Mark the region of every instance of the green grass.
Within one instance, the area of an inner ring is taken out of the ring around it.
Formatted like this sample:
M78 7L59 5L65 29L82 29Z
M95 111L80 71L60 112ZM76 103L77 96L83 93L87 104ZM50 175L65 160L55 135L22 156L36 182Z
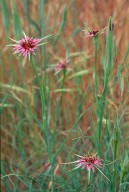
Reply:
M4 73L1 84L1 102L0 106L1 120L2 149L1 156L1 181L2 191L13 192L21 192L19 191L34 192L39 191L64 192L118 192L127 192L129 185L129 167L128 134L128 91L129 88L128 73L122 73L127 72L129 65L128 59L129 47L127 47L120 63L116 66L117 50L117 46L113 30L113 20L111 16L109 19L107 32L105 36L99 34L91 39L91 45L95 51L91 54L86 54L89 44L81 50L74 41L75 36L82 41L83 37L80 31L80 26L74 22L77 16L74 12L72 16L72 36L66 38L65 34L67 30L68 18L70 3L66 4L62 9L60 0L55 19L52 26L48 26L51 21L51 12L46 13L45 9L49 2L42 0L36 8L36 16L38 20L33 20L30 9L32 1L28 1L20 3L14 0L9 5L7 0L2 0L1 3L3 25L6 33L6 37L4 47L11 43L8 36L17 40L22 38L22 30L29 36L42 37L53 34L47 38L48 43L41 46L38 50L36 56L31 56L26 62L25 67L23 58L12 54L12 50L10 47L7 52L0 55L3 59L1 68ZM81 168L71 171L68 170L74 169L74 164L69 165L63 164L77 160L75 154L82 155L95 152L103 160L104 166L93 173ZM70 71L63 70L56 75L53 67L60 59L61 50L63 50L63 58L71 61L69 65ZM116 101L115 92L118 88L120 93L119 101ZM58 21L58 15L61 11L62 18ZM9 75L7 70L6 61L8 61ZM84 27L89 30L86 22ZM104 43L100 38L105 38ZM6 59L4 58L4 54L7 54ZM28 26L24 26L25 21ZM86 38L85 41L89 42Z

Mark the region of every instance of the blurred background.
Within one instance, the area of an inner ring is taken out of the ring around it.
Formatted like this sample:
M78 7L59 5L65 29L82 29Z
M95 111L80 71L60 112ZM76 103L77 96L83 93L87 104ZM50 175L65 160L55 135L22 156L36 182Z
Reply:
M62 95L62 103L60 107L60 114L58 123L56 136L51 138L53 140L51 144L53 153L59 147L80 114L94 104L95 100L94 95L94 48L92 38L85 38L84 27L84 21L91 30L99 30L105 28L108 24L109 17L112 16L113 20L113 29L115 45L115 54L114 65L110 74L109 89L107 96L109 102L107 115L110 120L111 126L114 124L114 119L117 107L118 116L121 118L121 114L124 113L124 130L123 134L127 136L127 129L129 125L129 94L129 85L128 80L129 68L129 58L125 56L129 43L129 0L108 0L104 1L94 0L21 0L1 0L1 10L0 46L1 66L0 64L1 76L1 149L2 171L2 175L13 173L23 174L23 170L31 175L36 174L40 174L49 169L49 163L45 149L44 138L39 126L32 117L31 113L35 114L41 122L42 115L41 104L38 86L29 60L13 54L12 48L5 46L13 43L8 37L18 40L22 38L24 32L31 37L41 38L49 34L53 34L48 40L47 44L39 48L36 53L35 60L38 72L42 76L44 69L44 63L46 63L47 84L46 82L49 130L49 136L55 127L55 118L56 108ZM78 125L79 131L75 130L68 139L61 153L57 159L58 164L66 160L65 156L75 144L74 138L92 134L91 127L95 129L97 120L95 114L94 107L82 118ZM102 67L104 59L105 49L106 33L99 36L99 45L97 65L97 70L99 82L98 92L101 96L103 89L103 71ZM65 78L63 95L60 90L61 86L62 73L55 75L54 68L59 61L69 59L68 66L71 70ZM85 138L78 141L72 153L76 153L79 150L85 153L90 150L94 149L94 142L85 140ZM13 177L12 181L2 181L3 191L11 191L13 186L16 182ZM17 181L18 191L23 191L25 188L23 181ZM54 174L61 175L63 172L57 166ZM50 190L51 182L48 174L46 182ZM84 71L84 74L76 75L78 71ZM123 61L125 67L121 68ZM120 75L119 79L116 78ZM105 123L105 119L102 121Z

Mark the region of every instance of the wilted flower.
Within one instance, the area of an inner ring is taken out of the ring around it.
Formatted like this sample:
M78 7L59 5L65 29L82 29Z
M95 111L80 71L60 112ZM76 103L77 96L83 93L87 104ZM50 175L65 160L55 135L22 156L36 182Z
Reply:
M85 33L85 37L93 37L97 35L99 31L97 30L93 30L88 33Z
M38 44L44 39L46 38L35 38L26 36L25 32L24 34L24 37L18 41L15 40L10 38L11 40L15 42L15 44L12 44L8 46L13 46L14 54L17 53L19 53L19 55L25 57L25 59L28 55L30 57L31 52L34 56L35 55L35 51L37 48L39 46L43 44L44 44L46 43Z
M91 30L87 32L86 30L82 30L85 32L85 37L94 37L98 35L99 34L103 34L104 32L104 30L108 27L103 28L105 29L97 30Z

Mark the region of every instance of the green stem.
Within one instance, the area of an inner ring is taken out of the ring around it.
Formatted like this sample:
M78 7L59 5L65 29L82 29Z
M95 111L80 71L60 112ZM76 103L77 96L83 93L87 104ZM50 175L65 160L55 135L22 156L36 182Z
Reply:
M46 87L46 66L47 68L46 63L47 65L46 60L46 52L45 45L43 45L42 54L44 66L44 75L42 77L43 87L42 85L41 91L43 95L44 103L43 102L44 112L43 110L44 116L44 128L46 131L48 133L48 130L50 132L48 129L48 115L47 102ZM45 34L45 15L44 17L45 9L45 0L41 0L41 32L42 38ZM47 150L51 166L51 172L52 186L51 191L53 192L54 190L54 164L52 158L53 160L53 158L50 151L48 146L47 145ZM48 134L46 136L47 138L46 139L48 140Z
M88 189L90 186L91 173L91 171L88 171L88 176L86 178L85 191L86 192L88 191Z
M98 85L97 72L97 57L98 43L98 36L95 36L93 40L94 46L95 52L94 50L95 63L94 67L95 81L95 94L96 104L98 101Z
M49 160L52 168L51 167L52 176L52 180L54 183L54 167L51 153L49 149L49 143L47 131L49 131L45 128L47 128L46 125L47 124L46 111L45 107L46 107L45 101L45 97L44 94L45 96L44 89L41 87L43 87L40 81L36 67L34 60L31 54L30 59L34 73L35 73L37 81L39 86L41 99L42 111L42 118L43 116L42 123L42 131L44 136L46 147L46 148L48 155ZM52 183L52 191L54 191L54 186Z
M105 65L103 66L105 66L104 70L105 68L104 81L104 88L103 93L98 104L98 112L97 110L98 117L97 134L98 140L100 141L102 126L103 126L102 121L103 119L105 106L106 98L108 87L109 78L111 70L113 63L113 37L112 24L112 20L110 17L109 22L108 29L108 33L106 41L106 50L105 61Z
M39 86L41 99L42 111L42 118L43 122L44 122L46 118L45 118L44 114L45 116L44 110L45 112L45 99L43 90L42 86L43 87L41 84L40 80L39 79L38 73L35 65L35 62L32 55L31 54L30 59L34 73L35 73L37 81Z
M60 100L58 105L56 109L56 120L54 132L55 134L56 128L58 126L58 122L60 113L60 109L62 102L63 96L63 92L62 90ZM64 68L63 73L63 77L62 81L61 90L64 88L64 84L66 75L66 71Z
M91 173L91 171L88 171L88 186L90 186Z
M63 73L63 77L61 89L65 88L64 87L64 85L66 74L66 70L64 68ZM62 92L59 104L61 107L63 95L63 90Z

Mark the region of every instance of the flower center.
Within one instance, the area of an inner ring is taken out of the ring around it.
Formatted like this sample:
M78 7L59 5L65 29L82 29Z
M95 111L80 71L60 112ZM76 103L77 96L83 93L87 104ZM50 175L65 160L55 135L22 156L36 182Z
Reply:
M88 163L94 164L96 159L96 157L92 156L86 156L82 158L83 160L84 161Z
M29 48L33 49L35 47L33 43L30 41L26 41L22 43L22 47L27 50L31 49Z
M61 68L64 68L65 70L66 66L64 63L63 63L61 63Z
M95 36L99 31L98 30L94 30L90 32L90 34Z

